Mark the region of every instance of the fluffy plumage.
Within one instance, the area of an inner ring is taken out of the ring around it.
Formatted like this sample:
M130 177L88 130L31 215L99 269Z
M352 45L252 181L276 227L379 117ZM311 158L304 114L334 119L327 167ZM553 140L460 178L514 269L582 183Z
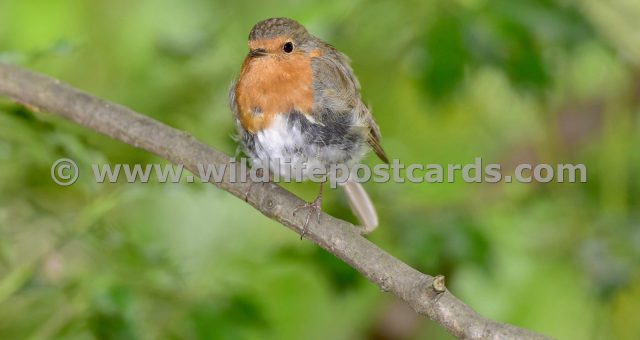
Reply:
M294 20L283 18L274 18L257 23L249 35L249 53L244 62L239 77L230 91L230 105L236 116L237 127L247 154L257 160L265 161L276 159L291 161L294 165L321 166L328 170L334 164L344 164L350 167L360 161L370 147L383 161L388 162L386 155L379 143L380 135L379 129L370 112L360 97L360 86L349 64L348 58L330 45L308 33L306 29ZM367 200L371 211L373 207L365 193L362 199ZM376 217L367 220L378 222ZM350 190L358 194L360 190Z

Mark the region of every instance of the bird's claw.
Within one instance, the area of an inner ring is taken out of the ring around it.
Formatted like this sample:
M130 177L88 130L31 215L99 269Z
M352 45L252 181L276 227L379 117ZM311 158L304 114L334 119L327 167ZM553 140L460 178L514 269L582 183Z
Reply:
M322 199L322 197L317 197L314 201L303 204L295 208L293 212L294 216L298 210L309 209L309 211L305 220L300 237L302 239L308 232L308 228L311 216L314 214L316 215L317 223L320 223Z

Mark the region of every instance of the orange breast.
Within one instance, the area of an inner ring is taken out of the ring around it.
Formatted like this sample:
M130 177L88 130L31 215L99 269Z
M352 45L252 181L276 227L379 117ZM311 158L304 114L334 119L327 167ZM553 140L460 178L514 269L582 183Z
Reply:
M274 117L279 114L287 114L294 110L304 113L310 114L313 108L314 100L312 82L311 58L301 53L293 53L289 55L268 56L255 58L248 57L244 61L236 89L236 102L241 125L251 133L255 133L269 126Z

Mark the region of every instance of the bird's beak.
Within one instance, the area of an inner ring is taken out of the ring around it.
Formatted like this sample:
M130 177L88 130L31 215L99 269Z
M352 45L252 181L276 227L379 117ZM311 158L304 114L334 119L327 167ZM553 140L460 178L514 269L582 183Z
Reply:
M249 56L254 57L259 57L266 56L267 54L265 49L261 48L256 48L258 49L254 49L250 50L249 55Z

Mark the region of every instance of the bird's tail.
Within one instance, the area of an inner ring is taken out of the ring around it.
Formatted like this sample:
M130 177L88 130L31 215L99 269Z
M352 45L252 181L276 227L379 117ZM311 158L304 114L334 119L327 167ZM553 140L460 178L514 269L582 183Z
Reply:
M342 185L346 192L349 204L354 214L355 214L362 225L362 233L365 234L369 233L376 229L378 225L378 216L371 200L363 187L360 183L350 180L342 184Z

